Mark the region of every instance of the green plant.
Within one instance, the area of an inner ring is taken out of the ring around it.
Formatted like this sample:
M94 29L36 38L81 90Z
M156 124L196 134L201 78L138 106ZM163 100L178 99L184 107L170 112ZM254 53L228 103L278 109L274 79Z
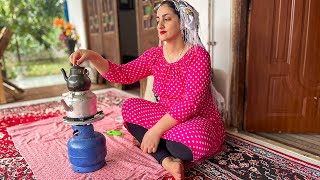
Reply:
M60 74L61 72L61 68L68 69L70 68L70 63L67 57L65 58L60 58L54 59L54 63L49 59L35 60L24 62L20 65L26 67L25 77L35 77L51 75ZM16 76L17 72L15 72L17 68L17 64L12 62L8 63L7 64L7 73L8 79L12 79L17 77Z
M40 51L44 49L48 49L58 42L59 42L54 34L56 33L55 28L53 28L51 23L56 16L63 16L63 5L61 1L57 0L22 0L10 0L8 1L0 1L0 27L7 26L12 30L13 34L7 51L15 52L18 58L19 63L21 64L22 56L31 52Z

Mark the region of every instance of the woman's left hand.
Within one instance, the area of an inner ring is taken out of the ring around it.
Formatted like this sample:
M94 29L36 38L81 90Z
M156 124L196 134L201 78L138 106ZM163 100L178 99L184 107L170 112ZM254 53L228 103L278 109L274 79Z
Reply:
M154 129L150 128L145 134L142 141L141 145L141 149L142 149L144 153L155 153L159 144L160 139L162 135L162 134Z

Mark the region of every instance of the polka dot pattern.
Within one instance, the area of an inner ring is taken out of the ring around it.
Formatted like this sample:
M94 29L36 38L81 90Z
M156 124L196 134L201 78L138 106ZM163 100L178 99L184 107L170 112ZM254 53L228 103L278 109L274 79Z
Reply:
M122 113L124 121L140 125L148 129L154 125L167 113L171 115L178 123L178 124L165 133L162 138L183 143L192 150L194 157L194 161L214 155L220 148L224 140L225 135L222 120L217 108L214 103L210 88L210 73L211 67L209 54L205 49L199 46L193 46L181 59L173 63L169 63L164 59L163 47L152 48L135 60L123 65L119 65L109 62L110 66L110 71L103 76L109 81L118 83L127 84L133 83L150 75L154 75L154 93L160 98L157 103L138 98L131 98L126 100L122 106Z

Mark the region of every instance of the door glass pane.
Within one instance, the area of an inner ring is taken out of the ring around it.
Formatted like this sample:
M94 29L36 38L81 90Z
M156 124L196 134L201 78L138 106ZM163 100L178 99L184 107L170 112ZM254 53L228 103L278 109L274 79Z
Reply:
M98 16L94 16L93 25L95 28L94 32L99 32L99 27Z
M115 16L111 15L109 17L109 31L114 31L114 17Z
M154 1L148 0L142 0L143 16L142 18L143 24L144 29L153 29L157 26L156 23L155 16L156 18L156 12L154 11L154 7L161 3L163 1L159 0L152 0Z
M114 23L114 19L113 15L110 15L109 18L109 22L112 26Z
M150 6L148 5L146 6L144 6L144 16L150 16L152 14L152 10Z
M149 20L144 20L144 27L145 29L149 28Z
M113 0L109 0L109 11L112 12L113 8Z

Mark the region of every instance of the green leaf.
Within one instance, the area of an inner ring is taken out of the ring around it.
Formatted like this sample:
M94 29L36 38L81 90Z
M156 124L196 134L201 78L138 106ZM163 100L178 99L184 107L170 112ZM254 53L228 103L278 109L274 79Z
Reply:
M5 26L9 27L13 32L13 36L10 42L9 46L7 50L12 52L16 52L22 55L27 54L25 53L33 52L35 47L39 49L43 48L47 49L53 46L56 46L59 42L58 35L54 38L52 37L56 30L52 22L54 17L63 17L63 4L58 0L6 0L4 1L0 1L0 26L1 28ZM19 50L16 43L15 38L19 41ZM46 34L51 34L50 38L46 37Z

